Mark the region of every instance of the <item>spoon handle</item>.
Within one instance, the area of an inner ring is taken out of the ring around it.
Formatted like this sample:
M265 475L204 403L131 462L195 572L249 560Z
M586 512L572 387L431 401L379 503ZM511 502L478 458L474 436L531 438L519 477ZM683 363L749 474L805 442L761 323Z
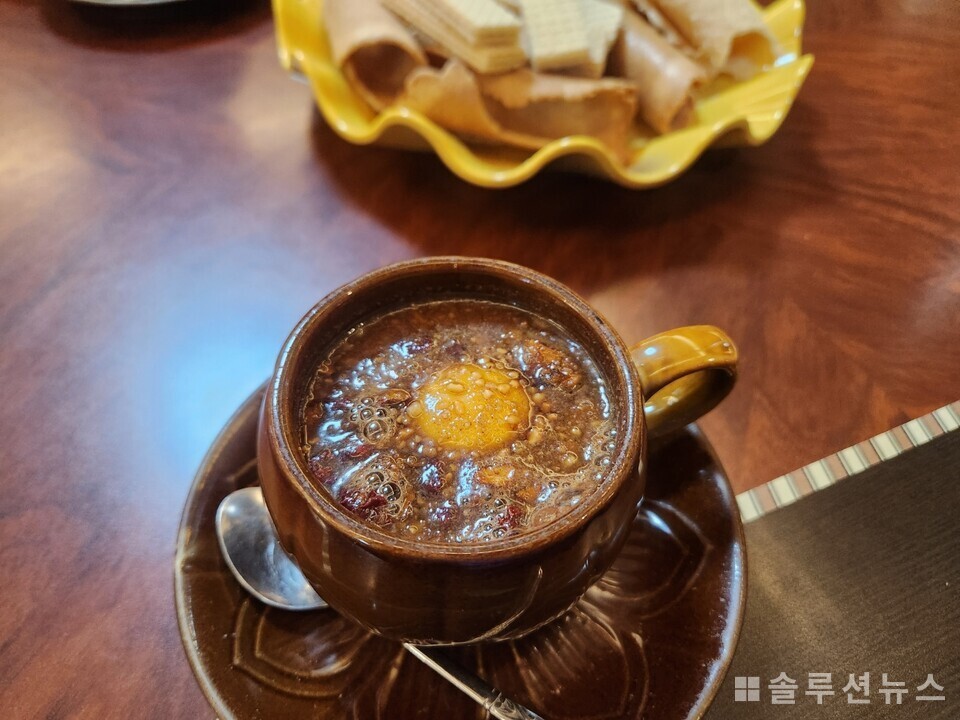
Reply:
M543 720L542 717L525 707L505 697L498 691L451 660L438 649L404 643L404 648L487 710L490 715L498 720Z

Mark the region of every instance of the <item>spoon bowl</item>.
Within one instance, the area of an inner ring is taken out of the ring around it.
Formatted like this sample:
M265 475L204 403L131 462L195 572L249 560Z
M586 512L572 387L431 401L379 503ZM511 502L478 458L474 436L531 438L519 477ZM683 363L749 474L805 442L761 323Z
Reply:
M327 603L316 593L294 560L282 548L259 486L235 490L221 501L216 514L216 533L223 558L234 577L247 592L263 603L282 610L304 611L328 608ZM405 649L483 707L496 720L542 720L539 715L505 697L498 691L465 670L436 649L403 643Z
M305 611L329 607L308 582L295 562L281 546L259 487L249 487L232 492L219 505L216 515L216 530L221 552L231 572L244 589L265 604L284 610Z

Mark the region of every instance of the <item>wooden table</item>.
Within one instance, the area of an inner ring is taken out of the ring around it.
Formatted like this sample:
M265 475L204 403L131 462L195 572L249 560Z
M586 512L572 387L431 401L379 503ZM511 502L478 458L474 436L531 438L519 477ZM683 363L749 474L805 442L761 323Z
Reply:
M742 347L742 377L732 397L702 423L740 491L960 397L960 102L960 6L955 2L811 2L806 43L818 61L781 133L763 148L710 153L679 181L654 192L631 192L591 179L551 174L510 191L481 190L458 181L431 156L348 146L319 121L305 86L289 81L276 63L269 9L261 4L103 10L50 1L5 0L0 5L0 454L0 717L196 717L210 714L182 653L173 610L172 553L178 518L193 473L225 418L269 374L281 341L301 314L325 292L371 268L416 255L455 253L507 258L553 275L589 298L631 341L682 323L713 323L726 328Z

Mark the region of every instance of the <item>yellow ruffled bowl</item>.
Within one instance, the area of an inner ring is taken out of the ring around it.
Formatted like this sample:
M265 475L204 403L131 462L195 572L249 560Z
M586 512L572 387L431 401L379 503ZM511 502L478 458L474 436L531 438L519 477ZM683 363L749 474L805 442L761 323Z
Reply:
M548 164L604 176L634 189L661 185L681 174L711 145L758 145L769 139L782 124L813 63L813 55L801 55L802 31L805 13L804 0L779 0L763 10L765 21L784 51L774 66L750 80L737 83L719 81L707 89L696 105L696 122L689 127L662 135L644 134L641 128L630 144L631 160L626 165L602 142L588 136L571 136L555 140L534 152L507 147L469 145L422 114L397 105L377 114L355 93L332 58L322 19L322 0L273 0L281 64L290 72L307 77L323 117L341 137L356 144L377 144L434 151L456 175L473 184L490 187L509 187L529 179Z

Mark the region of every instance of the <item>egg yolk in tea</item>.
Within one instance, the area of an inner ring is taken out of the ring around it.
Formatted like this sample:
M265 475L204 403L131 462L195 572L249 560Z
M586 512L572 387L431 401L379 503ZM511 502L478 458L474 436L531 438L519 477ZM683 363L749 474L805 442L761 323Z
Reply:
M531 405L526 393L519 381L519 373L467 363L461 363L449 366L432 376L421 388L416 398L407 409L408 415L413 418L422 433L440 446L468 450L486 450L504 445L529 427Z

